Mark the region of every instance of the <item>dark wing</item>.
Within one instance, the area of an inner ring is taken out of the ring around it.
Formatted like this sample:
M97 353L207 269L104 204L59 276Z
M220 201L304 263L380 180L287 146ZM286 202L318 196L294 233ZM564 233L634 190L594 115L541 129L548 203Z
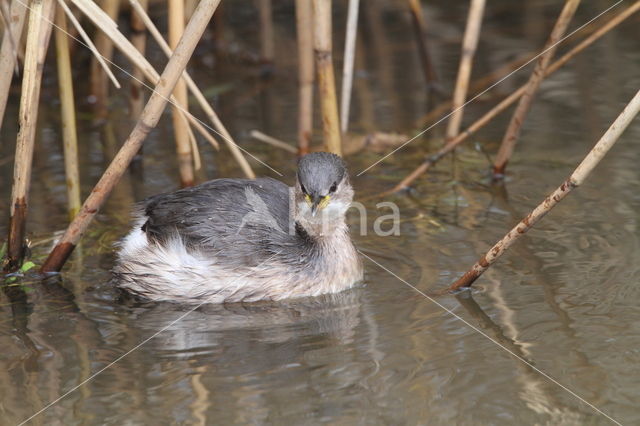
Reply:
M188 246L210 253L220 259L227 259L229 263L241 265L256 264L281 250L283 246L295 245L295 233L290 233L289 196L289 186L268 177L254 180L236 179L217 179L195 187L184 189L171 193L154 196L144 201L141 209L148 218L142 228L146 233L150 241L162 242L179 235Z

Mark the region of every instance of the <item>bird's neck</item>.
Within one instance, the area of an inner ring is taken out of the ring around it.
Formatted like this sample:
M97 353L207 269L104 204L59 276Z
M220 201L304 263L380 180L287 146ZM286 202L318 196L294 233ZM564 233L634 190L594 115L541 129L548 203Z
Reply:
M349 233L344 217L333 218L330 220L319 220L318 217L309 217L305 215L296 217L296 226L301 234L314 240L321 241L330 240L337 237L341 237Z

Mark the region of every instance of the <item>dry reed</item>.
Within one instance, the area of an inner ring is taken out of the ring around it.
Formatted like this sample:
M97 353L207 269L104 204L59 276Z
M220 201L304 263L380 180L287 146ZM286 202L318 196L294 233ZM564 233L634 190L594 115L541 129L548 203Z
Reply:
M512 229L483 256L460 278L450 285L448 291L454 291L464 287L469 287L512 245L575 188L580 186L604 157L611 148L619 139L621 135L640 111L640 90L633 98L601 138L574 171L568 179L564 182L530 213Z
M107 106L108 100L108 83L106 79L106 75L102 72L103 65L98 61L96 55L92 59L90 67L90 89L95 101L94 107L96 115L101 118L105 118L108 112ZM101 57L111 63L113 55L113 43L103 32L97 32L95 40L95 46ZM120 9L120 0L102 0L100 3L101 10L115 22Z
M494 161L493 170L494 178L499 178L504 175L506 166L513 153L514 148L521 131L522 125L530 108L541 83L545 76L545 72L555 52L558 42L565 33L581 0L567 0L556 22L547 42L545 47L546 51L539 58L527 84L525 91L521 97L518 106L514 112L498 152Z
M60 271L66 261L93 218L123 174L148 134L157 124L167 103L169 97L186 66L197 44L205 30L220 0L201 0L193 14L175 51L164 70L138 122L116 156L100 179L61 239L50 254L41 269L44 272L51 272Z
M226 144L243 171L246 177L253 179L255 174L235 142L217 115L193 80L185 70L183 77L186 82L189 89L196 99L196 100L223 139ZM139 6L137 0L130 0L131 5L140 16L155 40L168 57L172 56L172 51L147 14ZM214 147L218 148L217 142L212 139L208 139Z
M117 24L110 18L91 0L72 0L75 5L80 9L82 13L90 19L100 30L104 32L135 66L142 71L146 78L154 84L157 84L160 76L155 69L148 61L117 28ZM217 144L208 131L194 116L187 111L180 111L195 129L213 145L216 146ZM170 99L173 105L178 104L172 95ZM202 107L205 108L200 99L196 96ZM241 167L245 170L245 166L241 163Z
M10 87L15 68L17 65L17 53L14 49L19 45L24 26L27 9L17 0L12 0L11 7L9 13L9 19L10 27L6 27L0 50L0 80L0 128L2 128L2 124Z
M174 135L178 162L181 185L183 187L193 186L195 182L193 166L191 145L188 132L189 124L183 120L182 111L188 111L188 100L186 84L183 79L179 79L174 90L173 94L179 106L172 106ZM181 37L184 30L184 0L168 0L168 37L170 48L174 50Z
M55 35L56 55L61 106L63 145L69 219L72 219L79 210L81 205L77 139L73 81L69 42L67 34L67 24L64 10L58 5L56 9L56 16L55 21L57 28Z
M485 5L485 0L471 0L465 32L462 47L461 55L456 84L452 100L452 113L449 119L446 131L445 143L454 138L459 132L464 111L464 105L467 95L468 87L472 69L473 60L479 39Z
M346 135L348 129L350 108L354 66L356 42L358 23L359 0L349 0L344 56L340 111L341 115L340 119L342 135Z
M335 85L335 80L332 56L332 0L313 0L314 22L314 45L319 91L323 122L323 135L325 150L336 154L341 155L341 137L338 114Z
M12 272L19 268L24 257L25 239L25 229L28 206L28 200L37 123L40 92L43 68L51 33L54 5L54 0L33 0L29 17L21 96L19 110L19 131L17 135L12 189L10 205L10 215L6 262L3 268L7 271Z
M525 84L515 91L510 95L476 121L449 143L434 154L427 157L421 165L415 169L398 184L390 190L379 195L382 196L397 192L404 189L408 188L413 181L423 174L433 165L476 132L482 128L497 116L518 100L525 92L527 85ZM551 75L567 63L574 57L635 13L640 10L640 0L635 3L611 19L567 52L561 58L557 60L545 70L545 78Z
M261 54L261 60L262 60L268 63L272 63L275 56L275 48L274 31L272 17L272 0L257 0L259 12L260 30Z
M423 69L424 76L428 87L431 89L437 89L438 78L434 68L427 42L427 38L426 25L423 14L422 7L419 0L407 0L411 14L412 20L418 52Z
M290 144L270 136L263 133L257 130L253 130L249 133L251 137L259 141L266 143L270 145L284 150L290 153L295 154L297 153L297 149Z
M142 112L144 105L143 85L141 83L144 78L143 72L136 66L132 71L132 78L129 83L130 87L130 96L129 100L130 110L130 116L137 120ZM138 51L145 56L146 46L146 35L145 26L139 15L132 10L130 18L131 33L131 42ZM146 12L148 5L148 0L139 0L140 5Z
M299 99L298 118L298 154L303 155L308 153L312 135L313 127L313 105L314 63L313 40L313 9L310 1L306 0L296 0L296 27L298 47L298 59L299 63L298 68Z
M58 0L58 6L63 9L67 17L86 45L90 49L94 56L94 58L102 68L117 89L121 88L120 84L91 39L81 25L73 13L67 5L65 0Z

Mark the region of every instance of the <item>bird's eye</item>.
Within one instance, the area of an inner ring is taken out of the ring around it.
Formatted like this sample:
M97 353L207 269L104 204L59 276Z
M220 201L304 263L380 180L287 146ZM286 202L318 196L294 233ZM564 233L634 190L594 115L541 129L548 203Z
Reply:
M335 181L332 186L331 186L329 191L331 192L329 193L332 193L336 191L337 189L337 184Z
M307 194L307 191L304 185L300 182L300 186L303 193L306 194Z

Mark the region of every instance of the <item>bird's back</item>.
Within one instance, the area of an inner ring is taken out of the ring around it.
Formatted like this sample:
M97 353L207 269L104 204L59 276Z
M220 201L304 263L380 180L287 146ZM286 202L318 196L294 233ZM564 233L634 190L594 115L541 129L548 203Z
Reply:
M254 180L238 179L217 179L192 188L187 188L171 193L154 196L144 201L138 208L138 215L147 221L141 226L150 242L160 243L179 236L186 245L204 253L215 254L222 263L244 265L254 265L277 252L284 246L290 246L295 243L296 235L289 232L291 223L290 213L289 186L268 177Z

